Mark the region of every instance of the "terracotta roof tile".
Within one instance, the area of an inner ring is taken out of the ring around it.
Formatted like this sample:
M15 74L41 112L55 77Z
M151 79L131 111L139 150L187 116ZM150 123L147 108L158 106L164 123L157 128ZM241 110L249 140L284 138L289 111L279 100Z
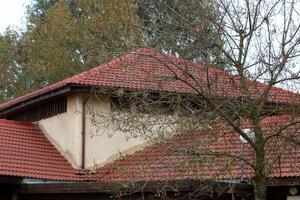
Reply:
M238 179L241 174L241 166L240 161L235 160L231 160L225 157L221 157L207 156L207 149L219 152L234 153L239 156L241 152L241 143L238 136L227 124L222 121L216 121L211 125L211 129L177 135L171 138L164 143L159 144L155 144L133 154L121 158L100 168L94 173L82 173L72 167L47 139L36 124L17 122L5 120L0 120L0 175L25 177L50 180L73 181L97 181L101 182L136 181L159 181L172 180L195 179L199 180L206 179ZM279 162L276 161L274 170L270 177L300 177L300 146L288 145L283 154ZM279 116L275 117L268 117L262 120L263 131L268 134L277 130L291 119L289 116ZM252 170L245 165L244 174L244 178L250 178L253 174ZM245 147L245 157L251 161L252 153L247 145ZM243 128L252 128L248 119L241 122ZM274 157L274 149L269 149L267 156L269 159ZM193 156L191 150L199 152L206 152L206 154Z
M225 123L221 121L215 121L211 130L204 130L199 132L187 133L178 135L171 138L166 143L150 146L132 155L127 156L119 160L100 168L98 172L99 180L108 182L115 181L146 181L153 180L166 181L188 179L198 179L196 180L209 179L225 180L232 179L239 179L241 175L241 164L240 160L232 160L226 157L222 157L208 156L208 153L217 152L224 152L234 154L239 156L241 153L241 142L238 135ZM290 144L286 148L280 160L275 163L273 172L270 177L300 177L300 147ZM288 123L290 116L277 116L263 119L262 124L263 130L266 135L274 132ZM278 149L270 149L275 146L273 144L268 147L269 150L267 154L268 162L273 158ZM247 143L245 146L245 158L252 162L253 155ZM244 178L249 178L253 176L253 172L251 168L245 164L244 169ZM245 120L241 123L243 128L251 128L249 120ZM198 155L193 155L190 151L198 151Z
M142 48L133 52L104 64L98 67L93 68L80 74L48 86L12 100L5 103L0 106L0 110L4 109L12 105L45 93L68 85L87 86L114 88L141 89L188 93L195 92L189 87L180 81L174 79L174 73L182 78L186 78L178 67L185 68L196 77L198 81L204 85L204 90L206 90L207 80L213 85L213 95L231 98L241 96L241 92L238 88L239 83L239 79L225 72L212 68L208 68L208 71L201 65L173 56L165 55L149 48ZM269 97L269 102L284 103L299 101L300 95L275 87L271 91ZM250 91L254 98L259 98L265 86L263 83L249 81ZM192 80L187 79L190 83L195 84ZM207 78L207 71L209 75L209 80Z
M78 170L73 169L69 163L64 158L48 140L36 124L20 122L11 121L0 119L0 175L15 176L43 179L79 181L87 179L87 177L78 175Z

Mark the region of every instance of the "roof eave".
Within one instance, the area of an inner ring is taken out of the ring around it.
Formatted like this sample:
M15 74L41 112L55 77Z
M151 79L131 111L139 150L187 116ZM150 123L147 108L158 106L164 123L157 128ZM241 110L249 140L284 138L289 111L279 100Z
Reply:
M71 91L71 87L67 85L62 87L43 93L42 93L20 101L2 108L0 108L0 118L5 117L7 114L24 109L25 107L33 105L37 103L45 100L48 99L66 94L70 92Z

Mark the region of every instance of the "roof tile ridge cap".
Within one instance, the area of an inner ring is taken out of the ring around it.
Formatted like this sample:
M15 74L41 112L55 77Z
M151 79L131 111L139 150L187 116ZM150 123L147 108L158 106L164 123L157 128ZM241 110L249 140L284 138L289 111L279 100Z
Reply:
M149 49L152 53L156 53L170 59L171 60L180 62L184 62L186 64L191 64L191 65L203 68L204 66L204 64L202 63L198 63L194 61L190 60L188 60L180 56L173 55L169 54L162 53L152 48L146 47L145 48L137 49L140 50L144 50L144 49L148 51ZM219 69L213 66L208 66L208 70L211 72L220 73L227 76L228 77L233 75L230 73Z
M153 48L149 47L141 47L143 48L139 48L135 50L128 54L138 55L145 56L153 56L157 55L166 57L170 56L170 55L163 53Z
M66 79L65 78L66 83L73 83L77 81L78 81L78 79L87 75L91 73L92 75L94 71L95 72L99 72L99 71L104 69L109 66L116 65L123 61L130 61L134 54L136 54L137 51L132 51L128 53L119 57L113 59L107 62L103 63L98 66L92 68L82 72L78 74L73 76Z
M200 63L194 62L196 61L188 60L180 56L177 57L176 55L164 54L162 52L162 55L166 55L165 56L170 58L171 59L176 59L177 61L181 61L185 63L199 66L203 67L204 65Z

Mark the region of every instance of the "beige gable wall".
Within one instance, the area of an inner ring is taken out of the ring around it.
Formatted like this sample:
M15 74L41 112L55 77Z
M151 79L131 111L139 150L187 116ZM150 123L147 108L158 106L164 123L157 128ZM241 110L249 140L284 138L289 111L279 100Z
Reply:
M98 98L90 97L87 103L86 130L86 138L85 145L86 149L85 156L85 161L86 169L93 169L96 167L102 166L106 163L116 159L123 155L134 152L137 150L143 149L147 143L144 139L138 138L128 138L124 133L118 132L113 132L108 129L106 125L103 125L95 127L91 121L93 118L88 110L92 108L95 113L107 113L110 105L108 98L102 97ZM81 165L82 151L82 99L87 97L77 94L79 95L73 95L68 97L68 104L66 113L59 114L53 117L39 121L38 123L45 134L52 143L72 165L75 168L80 169Z
M113 132L108 126L103 123L95 122L97 123L96 127L92 120L97 118L97 116L93 116L92 112L96 114L106 114L109 112L109 108L110 104L109 99L104 96L100 97L91 97L87 103L87 107L86 130L86 168L90 169L104 165L106 163L116 159L120 157L120 155L130 154L136 151L144 148L147 143L144 139L140 138L134 138L129 136L124 133L117 131Z
M65 113L59 114L53 117L41 120L38 123L40 127L51 142L64 156L72 165L75 168L81 168L81 149L82 139L81 135L82 125L82 116L81 112L82 106L81 96L77 95L73 95L68 97L67 106L67 112Z

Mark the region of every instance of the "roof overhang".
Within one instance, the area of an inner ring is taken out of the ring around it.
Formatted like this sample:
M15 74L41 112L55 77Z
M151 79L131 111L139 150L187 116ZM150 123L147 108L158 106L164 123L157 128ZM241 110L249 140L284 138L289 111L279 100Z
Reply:
M217 191L221 190L225 193L247 194L251 194L253 191L253 185L249 183L236 181L235 183L231 181L230 183L225 182L211 181L202 181L196 180L187 179L183 180L163 181L147 181L114 182L65 182L48 182L29 184L22 184L18 192L23 193L103 193L120 192L124 191L129 192L139 192L142 187L144 192L155 192L159 190L157 189L162 189L167 192L189 192L197 190L199 187L204 188L210 187L210 189ZM300 184L300 177L285 177L283 178L272 178L268 180L267 186L272 190L272 188L284 187L299 186Z
M39 103L55 98L61 96L66 95L72 92L80 92L85 93L83 92L88 92L90 87L86 86L66 85L61 87L42 93L36 95L30 96L30 98L23 99L13 104L0 108L0 118L2 118L9 114L12 114L16 112L21 111L26 108L28 108Z
M146 89L142 89L126 88L101 86L85 85L80 85L72 83L73 84L68 84L62 85L56 88L32 95L30 95L23 99L18 100L12 104L6 105L0 105L0 118L5 118L8 114L12 114L18 112L35 105L52 99L60 96L67 95L71 93L89 93L93 90L97 91L99 89L103 89L107 91L113 91L121 89L125 90L129 92L135 91L140 92L138 91L146 92L144 91L153 92L162 92L164 91ZM291 106L287 103L281 103L267 102L265 106L267 110L271 110L275 108L280 108L281 106L281 111L286 111L290 110ZM300 105L296 104L292 108L298 113L300 113ZM225 100L227 99L220 97L216 97L220 100ZM193 93L179 93L181 94L186 94L193 95ZM171 92L166 91L166 93L177 93L179 92Z
M155 192L161 189L167 192L188 192L196 190L200 187L202 188L209 187L213 190L218 191L222 190L224 192L248 193L253 191L253 186L249 184L243 183L229 183L210 181L205 181L191 180L187 179L187 180L160 181L152 181L120 182L107 182L109 183L101 182L72 182L50 183L26 184L22 184L19 192L22 193L109 193L113 191L116 192L138 192L142 187L144 192Z

